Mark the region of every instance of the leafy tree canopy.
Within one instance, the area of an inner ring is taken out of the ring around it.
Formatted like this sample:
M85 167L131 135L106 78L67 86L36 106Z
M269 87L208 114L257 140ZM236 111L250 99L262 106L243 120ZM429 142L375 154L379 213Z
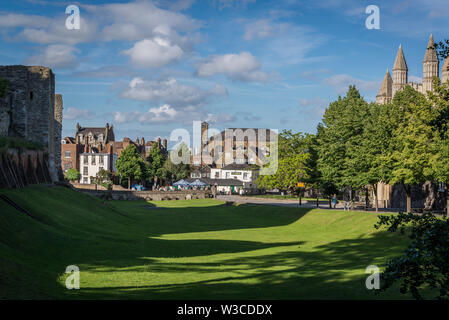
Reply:
M130 144L122 151L119 158L117 158L115 166L116 166L117 171L121 176L130 180L132 179L143 180L146 178L146 170L144 161L133 144Z
M80 174L77 169L71 168L70 169L69 168L65 174L65 178L70 181L75 181L79 180L80 176Z

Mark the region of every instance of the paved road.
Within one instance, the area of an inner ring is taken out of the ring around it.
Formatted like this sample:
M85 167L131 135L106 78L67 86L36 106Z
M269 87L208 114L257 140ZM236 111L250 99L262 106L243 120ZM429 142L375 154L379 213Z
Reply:
M222 201L226 201L239 203L243 203L263 205L267 205L289 207L294 207L313 208L317 208L316 201L312 201L308 202L303 200L301 206L299 206L299 199L292 200L286 199L281 199L249 197L242 196L236 195L218 195L217 199ZM319 209L330 209L329 204L324 202L319 202ZM399 211L392 209L379 209L379 212L386 213L396 213ZM337 210L344 210L344 202L340 201L337 205ZM370 209L369 211L374 211L374 209ZM364 211L362 210L356 210L359 211Z
M249 197L234 195L218 195L216 198L223 201L227 201L239 203L257 204L264 205L271 205L275 206L294 207L317 208L315 201L309 202L303 200L301 206L299 206L299 199L292 200L286 199L261 198L253 197ZM329 209L329 203L320 202L318 208ZM338 209L343 209L344 205L342 202L336 205Z

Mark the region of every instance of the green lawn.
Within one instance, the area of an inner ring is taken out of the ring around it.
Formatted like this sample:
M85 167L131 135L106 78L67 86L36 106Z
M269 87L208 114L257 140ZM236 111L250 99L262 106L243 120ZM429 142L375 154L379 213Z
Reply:
M154 202L134 201L116 201L105 204L98 199L65 188L36 186L19 191L1 190L41 220L34 220L10 207L0 200L0 298L80 298L87 299L108 298L131 299L309 299L316 298L366 299L377 298L365 288L365 267L374 264L384 267L386 260L402 252L408 239L404 236L377 231L373 227L377 219L375 213L324 210L247 205L225 207L222 202L211 200L195 200ZM81 290L65 290L65 268L69 265L78 265L81 271ZM403 298L396 289L384 294L378 298Z

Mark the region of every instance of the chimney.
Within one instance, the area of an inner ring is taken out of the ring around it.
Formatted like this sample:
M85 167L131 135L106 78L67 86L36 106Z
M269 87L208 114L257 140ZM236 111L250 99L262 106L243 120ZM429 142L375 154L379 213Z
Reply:
M158 146L161 147L161 139L160 136L157 140Z
M141 141L141 145L144 146L145 146L145 140L142 136Z
M138 136L136 139L136 143L135 141L136 145L138 145L140 144Z
M88 140L87 136L85 136L84 151L86 154L88 151Z
M163 147L166 151L167 149L167 139L163 139Z
M126 137L124 138L123 139L123 149L127 149L126 148L130 143L130 139Z
M76 126L76 133L79 132L80 128L81 128L79 123L77 123Z

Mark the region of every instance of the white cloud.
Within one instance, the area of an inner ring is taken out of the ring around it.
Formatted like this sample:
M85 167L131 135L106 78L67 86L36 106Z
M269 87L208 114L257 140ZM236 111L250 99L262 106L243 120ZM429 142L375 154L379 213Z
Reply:
M97 41L113 41L117 40L132 41L139 41L143 39L150 39L159 35L161 30L165 30L165 35L173 43L180 46L184 50L189 49L197 38L191 34L199 28L200 23L181 13L159 8L151 1L144 1L140 0L128 3L118 3L98 5L79 4L81 13L80 17L81 21L79 30L66 30L65 25L66 16L62 14L52 18L43 16L19 14L0 14L0 27L8 28L7 32L13 34L10 38L16 38L34 43L47 44L63 43L72 45L82 43ZM193 1L186 0L178 2L177 8L187 8ZM17 30L14 28L22 28Z
M154 107L145 112L137 111L124 111L126 112L118 111L112 112L115 123L128 123L137 122L141 124L172 123L187 123L191 124L192 120L205 121L212 123L225 123L236 119L233 115L223 113L217 114L206 113L201 109L197 109L193 106L189 106L178 110L167 104L165 104L157 108Z
M72 107L68 107L63 116L63 119L70 120L75 120L80 119L78 120L85 119L91 119L95 117L95 113L89 110L85 109L80 109Z
M97 40L97 26L94 20L87 20L81 14L80 21L80 30L68 30L65 26L65 18L50 19L51 23L44 27L36 27L35 25L28 27L27 23L20 25L25 28L17 35L18 39L27 41L32 43L47 44L61 43L73 45Z
M49 25L51 21L49 18L41 16L34 15L14 14L4 14L0 16L0 27L8 28L9 27L45 27Z
M177 119L179 112L173 109L170 105L166 104L156 108L151 108L146 112L135 111L127 112L121 112L117 111L112 113L114 117L114 122L119 123L123 123L137 121L141 123L162 123L171 122Z
M250 52L241 52L243 53L235 54L216 55L208 58L197 66L197 72L198 76L203 77L208 77L217 74L223 74L234 80L246 81L263 82L268 80L268 75L259 69L262 67L255 57Z
M104 5L88 5L84 6L89 12L97 16L100 21L102 19L104 27L101 32L102 39L106 41L119 40L135 41L152 38L158 34L158 30L162 28L168 31L172 42L181 45L188 40L179 35L177 31L184 33L192 32L198 28L198 22L180 13L167 10L156 7L151 1L135 1L137 2L108 4Z
M276 33L276 29L273 25L269 19L262 19L254 21L253 21L245 25L245 32L243 36L245 40L252 40L253 38L257 38L261 39L274 36Z
M172 78L161 80L146 80L137 76L136 78L132 79L128 85L120 91L119 96L123 98L141 101L148 101L155 104L162 103L169 104L175 108L179 108L187 106L199 106L209 101L210 98L214 97L227 96L227 92L226 88L218 84L211 90L205 90L190 86L180 84L176 79Z
M40 54L29 57L25 62L26 64L31 65L39 65L48 66L54 68L68 68L75 67L78 63L75 54L80 51L74 47L67 45L62 45L54 44L56 45L51 45L44 49Z
M323 80L323 84L334 88L337 93L341 94L345 93L350 85L355 85L359 90L371 92L377 92L380 86L380 82L376 81L369 81L358 79L346 74L339 74L327 78Z
M132 63L138 66L145 67L160 67L168 64L174 61L180 60L183 54L183 50L177 45L172 45L169 40L158 37L152 39L145 39L134 44L134 46L130 49L123 52L130 56Z

